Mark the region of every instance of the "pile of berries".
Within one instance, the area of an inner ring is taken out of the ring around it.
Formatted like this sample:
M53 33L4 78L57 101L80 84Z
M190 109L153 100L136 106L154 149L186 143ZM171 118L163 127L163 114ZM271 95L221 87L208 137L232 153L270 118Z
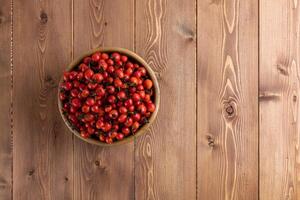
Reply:
M93 138L109 144L127 137L136 133L138 129L146 123L156 108L154 103L154 90L153 83L146 69L134 60L117 52L109 53L103 53L97 52L92 55L84 58L80 64L71 70L64 73L63 77L63 81L60 87L59 99L62 101L62 111L65 117L73 128L78 131L83 138Z

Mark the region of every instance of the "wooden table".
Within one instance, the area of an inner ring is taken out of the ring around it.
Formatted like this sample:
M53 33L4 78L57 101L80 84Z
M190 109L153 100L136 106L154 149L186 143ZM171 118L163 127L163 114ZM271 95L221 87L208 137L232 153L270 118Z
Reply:
M173 200L253 200L293 200L300 199L300 108L299 104L300 84L300 2L296 0L171 0L27 0L0 0L0 89L1 93L0 108L0 199L36 200L47 199L102 199L117 200L150 199ZM161 104L157 120L147 134L126 145L110 148L102 148L85 143L74 137L67 129L59 115L56 98L57 85L63 70L73 59L88 50L100 46L115 46L127 48L136 52L148 61L157 74L161 90Z

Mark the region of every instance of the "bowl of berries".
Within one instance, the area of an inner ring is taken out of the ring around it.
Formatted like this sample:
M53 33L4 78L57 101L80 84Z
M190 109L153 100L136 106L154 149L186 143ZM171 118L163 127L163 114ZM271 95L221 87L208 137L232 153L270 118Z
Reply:
M110 146L130 142L136 137L145 133L156 117L159 108L160 94L158 83L154 72L150 67L140 56L129 50L121 48L99 48L88 52L73 61L66 69L60 81L58 89L58 105L61 116L65 123L72 133L81 139L89 143L104 146Z

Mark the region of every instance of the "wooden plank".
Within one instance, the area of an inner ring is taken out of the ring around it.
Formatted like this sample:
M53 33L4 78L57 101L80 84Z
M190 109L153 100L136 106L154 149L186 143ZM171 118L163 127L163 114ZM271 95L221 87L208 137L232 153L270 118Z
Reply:
M14 123L13 132L14 136L13 141L14 146L13 187L13 199L71 199L73 194L73 171L72 148L73 144L72 137L60 117L57 106L57 85L63 70L70 61L71 57L72 44L71 37L72 24L71 13L71 0L63 1L56 0L34 1L30 1L14 0L14 17L13 21L14 31L14 45L13 49L14 61L14 80L13 89Z
M170 1L164 0L140 0L136 2L136 51L147 61L157 74L159 81L161 92L161 100L160 109L156 120L147 134L137 139L135 153L135 199L196 199L196 90L196 6L194 0L188 0L183 3L179 0Z
M124 200L129 199L133 199L134 193L133 170L133 154L134 144L132 143L115 147L104 148L85 143L76 138L75 143L74 154L75 184L74 182L75 195L75 199L120 199ZM74 7L75 24L74 31L74 47L75 57L79 56L87 50L101 46L115 46L127 48L132 50L134 42L134 0L127 1L119 0L112 1L106 0L100 1L92 0L90 1L80 0L75 2Z
M299 144L300 140L299 129L300 122L299 118L299 97L300 87L299 72L300 56L299 52L300 16L300 11L299 0L289 1L280 0L272 2L265 0L260 0L260 83L259 87L260 93L260 171L260 199L264 200L267 199L277 200L282 199L300 199L300 157Z
M11 124L11 61L10 59L11 55L11 2L8 0L0 0L0 45L1 49L0 60L0 91L3 91L1 96L0 103L0 127L1 131L0 142L0 199L11 199L12 181L12 147Z
M220 0L204 0L198 2L198 56L198 77L197 82L198 90L198 113L197 117L198 129L197 153L198 159L198 199L244 199L258 199L258 96L258 1Z

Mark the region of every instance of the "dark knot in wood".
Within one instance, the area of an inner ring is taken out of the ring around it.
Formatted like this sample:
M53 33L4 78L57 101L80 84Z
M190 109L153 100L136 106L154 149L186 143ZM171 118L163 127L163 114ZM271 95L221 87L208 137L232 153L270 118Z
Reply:
M225 102L224 105L224 114L226 119L234 119L232 118L236 117L237 113L237 107L236 103L232 100Z
M297 102L297 96L295 95L293 95L293 101L296 102Z
M212 148L215 146L215 142L213 137L212 139L212 136L208 135L207 136L206 138L208 142L208 146Z
M66 177L64 178L65 182L68 182L69 178L68 180L68 177Z
M104 25L107 26L109 24L106 22L104 22Z
M100 165L100 162L97 160L96 159L95 164L97 167Z
M40 15L40 20L42 24L46 24L48 21L48 16L47 15L43 10Z
M30 169L32 170L29 170L28 175L31 176L34 174L35 170L34 169Z

